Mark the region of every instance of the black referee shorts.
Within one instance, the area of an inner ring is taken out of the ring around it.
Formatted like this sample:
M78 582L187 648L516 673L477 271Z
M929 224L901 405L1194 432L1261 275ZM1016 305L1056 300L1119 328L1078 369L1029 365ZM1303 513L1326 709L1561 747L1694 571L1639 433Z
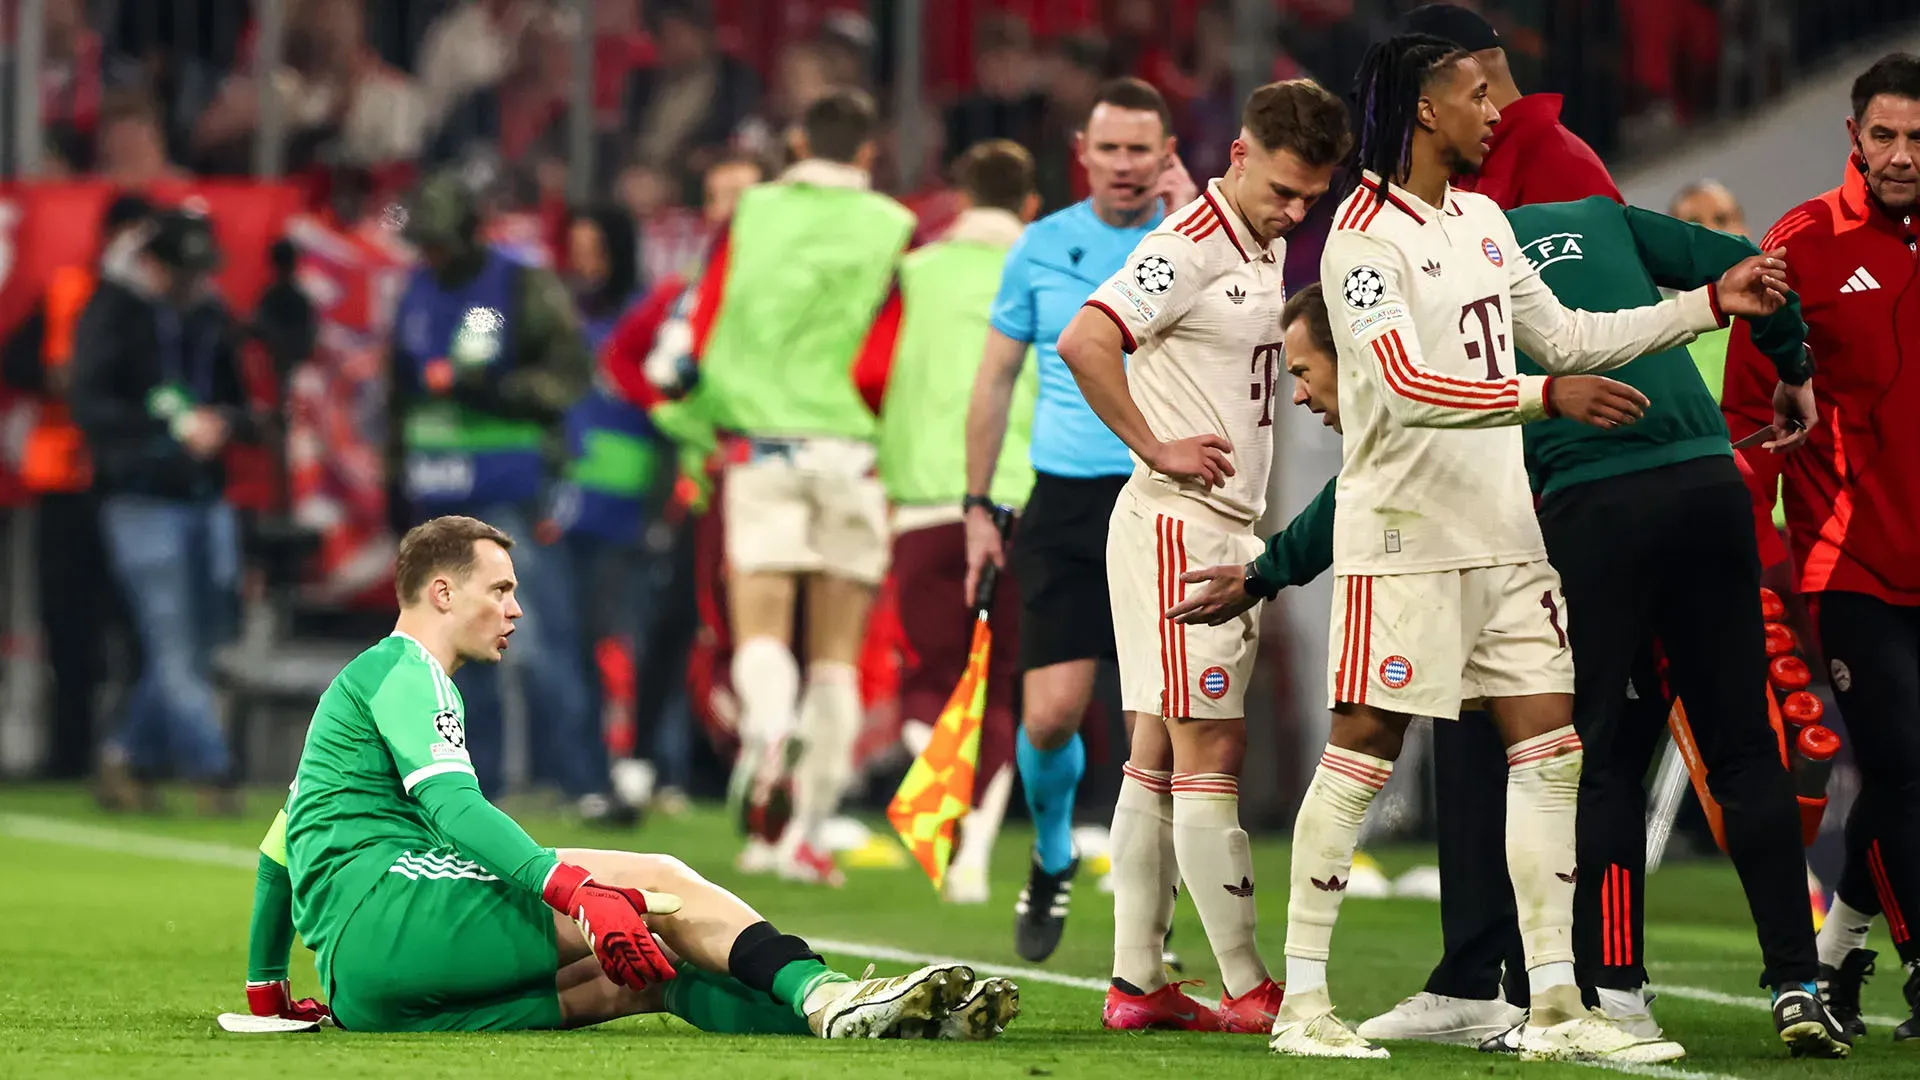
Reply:
M1116 650L1107 579L1106 544L1110 516L1127 477L1067 478L1040 471L1018 525L1009 556L1021 593L1020 670L1026 671L1078 660L1116 659Z

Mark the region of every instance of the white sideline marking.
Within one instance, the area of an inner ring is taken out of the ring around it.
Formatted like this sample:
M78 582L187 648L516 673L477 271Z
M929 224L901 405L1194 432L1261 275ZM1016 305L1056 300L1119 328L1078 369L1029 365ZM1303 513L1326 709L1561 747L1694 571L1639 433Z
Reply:
M131 855L244 869L256 868L260 854L258 849L244 849L221 843L186 840L112 828L84 825L56 818L34 815L0 814L0 832L18 838Z
M248 870L257 866L259 851L215 842L194 841L114 828L85 825L57 818L36 815L0 814L0 835L123 854ZM986 963L868 943L809 937L810 943L823 951L851 955L870 960L913 964L962 963L987 974L1104 993L1108 980L1068 975L1040 968ZM1652 988L1656 993L1682 999L1752 1010L1771 1011L1768 1000L1696 987L1656 984ZM1602 1068L1667 1080L1740 1080L1725 1074L1706 1073L1655 1065L1595 1065ZM1904 1021L1899 1017L1865 1016L1869 1025L1892 1027Z
M1685 986L1673 986L1655 983L1650 985L1650 990L1656 994L1726 1006L1766 1011L1771 1012L1771 1004L1768 1000L1755 997L1729 994L1704 988ZM1882 1027L1895 1027L1905 1022L1905 1018L1882 1016L1863 1015L1862 1020L1871 1025Z

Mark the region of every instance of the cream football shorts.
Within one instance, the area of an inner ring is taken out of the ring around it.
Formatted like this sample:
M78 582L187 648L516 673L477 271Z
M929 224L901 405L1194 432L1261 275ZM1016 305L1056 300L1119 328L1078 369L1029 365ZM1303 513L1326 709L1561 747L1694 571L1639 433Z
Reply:
M1131 484L1120 493L1110 520L1107 542L1109 590L1124 710L1164 717L1226 720L1245 716L1244 698L1257 650L1259 605L1221 626L1183 625L1166 620L1164 612L1187 595L1180 578L1184 572L1218 564L1240 565L1259 555L1263 546L1248 527L1230 528L1203 508L1183 517L1141 496Z
M1567 615L1559 575L1545 559L1527 563L1426 573L1371 576L1336 575L1329 643L1329 706L1360 704L1411 715L1456 719L1464 704L1471 708L1483 699L1574 692L1574 668L1567 637Z
M876 452L872 444L835 438L746 439L738 449L738 457L725 468L722 489L726 556L731 570L748 572L821 573L871 585L879 585L888 570L891 543L886 493L876 473Z

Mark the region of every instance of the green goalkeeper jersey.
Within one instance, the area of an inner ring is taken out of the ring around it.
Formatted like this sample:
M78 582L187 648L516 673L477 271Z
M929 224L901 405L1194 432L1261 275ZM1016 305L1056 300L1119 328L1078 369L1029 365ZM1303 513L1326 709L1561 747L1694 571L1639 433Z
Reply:
M332 945L349 917L382 875L401 865L410 873L434 873L434 866L453 868L457 857L472 859L537 891L555 860L551 849L541 848L481 798L466 744L462 697L437 660L417 640L397 632L361 653L337 675L321 698L309 728L287 808L286 852L293 888L293 921L304 942L320 955L323 978ZM420 785L436 778L431 795Z

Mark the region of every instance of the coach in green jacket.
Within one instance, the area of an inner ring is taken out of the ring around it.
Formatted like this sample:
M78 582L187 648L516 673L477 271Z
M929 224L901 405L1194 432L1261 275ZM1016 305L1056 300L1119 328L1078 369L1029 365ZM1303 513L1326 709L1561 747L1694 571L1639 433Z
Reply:
M1575 938L1581 980L1612 1016L1647 1017L1643 947L1644 778L1663 731L1672 692L1683 698L1718 801L1725 812L1727 845L1749 897L1766 965L1762 983L1777 990L1816 980L1817 967L1794 794L1766 717L1766 666L1751 508L1716 401L1683 347L1640 357L1608 375L1638 388L1651 401L1639 422L1610 431L1553 418L1524 428L1527 463L1549 556L1562 578L1567 632L1576 661L1575 723L1586 749L1579 813ZM1564 305L1608 312L1656 302L1661 290L1705 286L1758 249L1744 239L1596 197L1574 202L1524 206L1507 213L1526 255ZM1205 621L1316 577L1331 564L1334 499L1332 483L1246 567L1212 567L1188 576L1210 582L1174 611L1181 621ZM1752 325L1754 341L1775 363L1782 384L1774 399L1782 420L1811 421L1811 366L1797 296L1777 313ZM1542 596L1542 619L1559 618L1555 598ZM1529 357L1516 354L1521 373L1545 374ZM1295 356L1289 368L1301 373L1315 358ZM1330 354L1319 378L1332 379ZM1324 319L1324 308L1296 317Z

